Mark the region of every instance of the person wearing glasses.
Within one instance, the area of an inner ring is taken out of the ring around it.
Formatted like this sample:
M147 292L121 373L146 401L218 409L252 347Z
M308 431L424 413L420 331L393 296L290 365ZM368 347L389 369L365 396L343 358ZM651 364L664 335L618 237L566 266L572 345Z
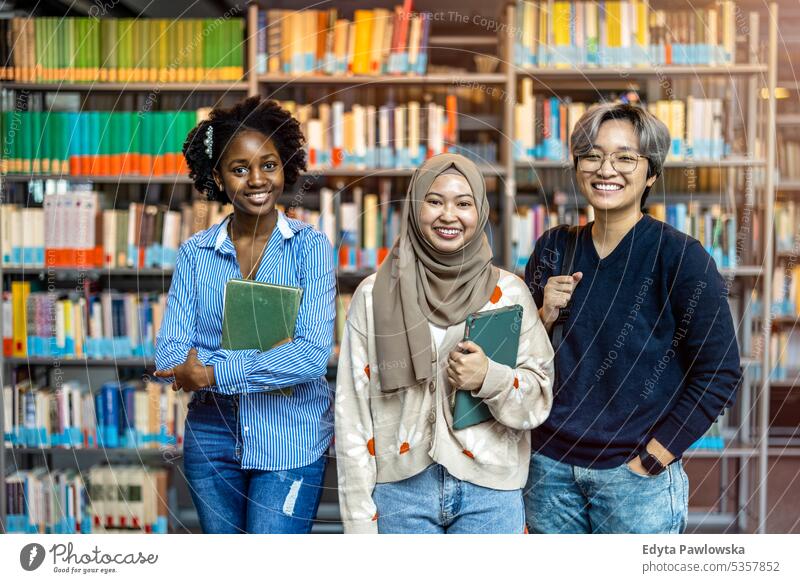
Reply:
M532 457L525 495L527 528L535 533L680 533L686 528L688 480L680 461L687 448L707 431L726 406L732 405L741 377L736 336L728 303L726 286L714 262L699 241L642 212L649 192L662 172L671 137L665 125L641 107L620 103L603 103L587 111L577 123L570 140L578 187L594 211L594 220L574 233L563 226L549 230L538 240L524 275L546 329L551 333L562 308L569 306L561 320L555 363L554 403L549 417L532 432ZM568 238L575 236L573 261L564 266Z

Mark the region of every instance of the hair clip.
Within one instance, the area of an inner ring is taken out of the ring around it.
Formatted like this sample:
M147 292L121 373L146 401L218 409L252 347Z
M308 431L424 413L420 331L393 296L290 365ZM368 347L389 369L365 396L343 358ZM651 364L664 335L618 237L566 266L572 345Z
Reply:
M213 145L213 126L209 124L205 132L206 136L203 142L205 146L205 152L209 159L211 159L213 151L212 149Z

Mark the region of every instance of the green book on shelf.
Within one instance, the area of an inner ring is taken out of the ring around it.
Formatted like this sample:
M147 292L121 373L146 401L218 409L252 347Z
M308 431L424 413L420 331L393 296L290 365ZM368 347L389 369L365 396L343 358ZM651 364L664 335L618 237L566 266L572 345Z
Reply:
M520 331L523 309L519 304L494 310L476 313L469 316L466 321L464 339L476 343L492 361L515 368L517 361ZM453 407L453 430L459 430L493 419L488 407L480 398L473 396L471 392L453 387L452 403Z
M261 351L266 351L289 342L293 339L302 295L302 288L283 286L242 279L230 279L226 285L224 295L223 320L221 348L231 350L255 349ZM283 394L291 394L291 389L283 389Z

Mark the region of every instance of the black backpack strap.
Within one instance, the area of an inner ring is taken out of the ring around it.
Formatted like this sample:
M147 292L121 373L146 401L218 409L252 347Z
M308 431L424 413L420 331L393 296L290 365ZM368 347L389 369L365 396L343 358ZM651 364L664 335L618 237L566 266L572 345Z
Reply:
M578 237L580 230L580 226L572 226L567 229L567 239L561 266L560 275L571 275L574 267L574 261ZM551 329L551 342L555 353L563 340L563 328L570 314L569 304L565 307L560 309L558 317L553 325Z

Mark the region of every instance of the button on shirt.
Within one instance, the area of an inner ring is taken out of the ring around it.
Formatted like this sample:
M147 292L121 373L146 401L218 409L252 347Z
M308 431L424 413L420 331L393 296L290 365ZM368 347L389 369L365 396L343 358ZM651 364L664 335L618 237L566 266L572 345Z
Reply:
M242 278L234 246L226 230L231 215L218 224L196 234L180 246L163 321L157 337L155 361L160 370L182 365L190 348L196 347L200 362L213 366L217 385L209 390L239 397L240 426L244 427L242 463L244 469L281 470L305 466L315 461L330 446L333 430L332 393L324 376L332 347L335 317L335 280L332 248L326 237L306 224L286 217L279 212L276 227L271 235L254 280L279 285L302 287L303 293L293 341L268 351L220 349L225 285L229 279ZM293 387L292 395L284 395L274 390Z

